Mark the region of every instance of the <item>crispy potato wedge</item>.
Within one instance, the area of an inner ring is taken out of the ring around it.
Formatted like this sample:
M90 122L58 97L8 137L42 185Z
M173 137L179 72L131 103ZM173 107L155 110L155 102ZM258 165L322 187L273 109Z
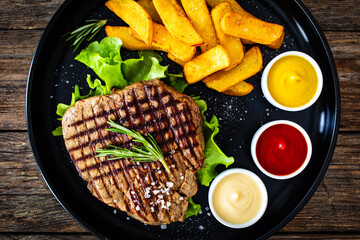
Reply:
M233 12L234 12L248 16L250 16L255 17L249 13L242 8L237 2L236 0L206 0L207 4L212 8L216 7L219 4L223 2L227 2L230 3Z
M154 6L152 0L138 0L137 3L141 5L148 13L152 19L154 21L158 23L162 23L161 19Z
M172 54L171 53L167 53L169 54L167 55L169 59L173 61L183 67L184 66L186 62L181 60Z
M192 24L195 29L200 35L203 38L204 42L200 47L203 53L212 48L218 45L215 29L213 25L209 10L206 4L205 0L181 0L182 5L186 13Z
M123 46L125 49L138 51L141 50L158 50L156 47L147 45L145 42L136 38L130 33L130 29L129 27L121 26L112 26L106 25L105 27L105 31L108 37L116 37L121 39L123 43Z
M242 81L237 84L231 87L222 93L233 96L243 96L249 94L253 89L254 88L252 84L246 82L246 81Z
M279 40L280 41L283 36L284 29L283 26L276 24L265 22L259 19L242 15L234 12L229 13L225 14L221 21L221 28L226 34L243 39L246 39L260 44L276 46Z
M267 46L273 49L280 49L283 43L285 35L285 33L283 30L282 34L278 40L270 44L266 45Z
M213 8L220 3L225 1L229 2L233 11L233 12L237 13L250 17L257 19L256 17L246 11L238 4L236 0L206 0L209 6ZM268 45L265 46L267 46L274 49L279 49L283 43L284 35L284 31L281 37L280 37L278 41ZM241 39L243 44L254 44L255 42L245 39Z
M184 66L186 62L187 61L183 61L178 58L172 54L171 53L167 53L169 54L167 55L169 59L175 62L181 66L184 67ZM197 50L194 56L194 57L199 55L201 54L200 51Z
M207 87L214 89L220 92L223 92L242 81L256 74L262 69L263 65L263 61L262 56L260 50L258 46L255 46L248 50L245 54L242 62L235 67L228 71L220 71L208 77L203 80Z
M185 12L176 0L153 0L153 3L162 21L166 27L173 37L190 46L199 46L204 42L201 36L197 32L192 25L190 21L186 16Z
M196 47L192 47L181 42L177 39L172 36L166 28L166 27L160 24L154 23L153 22L154 29L152 46L158 49L159 50L164 51L170 53L175 57L180 60L185 62L191 59L192 59L196 52ZM139 39L140 39L140 37L134 30L130 28L130 33L135 37Z
M133 29L137 32L143 41L151 47L153 32L153 22L150 16L147 12L141 5L136 2L132 0L110 0L105 3L106 6L125 22Z
M242 60L244 56L244 47L240 39L239 38L228 35L223 32L220 25L222 17L227 13L232 12L231 6L229 2L223 2L219 4L216 7L211 10L211 16L215 27L216 33L218 39L220 44L225 48L229 55L231 59L231 65L227 68L224 70L229 70L239 64Z
M224 47L217 45L217 46L200 55L185 63L184 68L184 73L185 77L189 84L197 82L217 71L221 70L230 66L231 62L230 57Z

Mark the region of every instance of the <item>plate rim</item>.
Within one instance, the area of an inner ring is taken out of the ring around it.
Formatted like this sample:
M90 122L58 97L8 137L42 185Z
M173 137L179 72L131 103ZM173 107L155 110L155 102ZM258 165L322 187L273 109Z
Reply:
M292 0L309 21L318 36L325 51L333 80L335 100L334 118L331 137L330 146L327 152L326 157L320 171L312 185L307 191L305 195L298 205L281 221L270 230L260 237L259 239L265 239L277 232L293 219L308 202L315 192L323 179L330 164L336 145L339 132L341 104L340 103L340 92L339 79L334 59L330 48L325 36L319 26L319 25L306 6L299 0ZM86 221L77 214L74 211L60 195L57 191L53 183L48 175L41 161L35 141L31 117L31 87L34 76L34 69L35 69L43 46L54 24L58 21L62 14L70 4L72 0L65 0L57 10L47 25L38 43L29 68L26 91L26 122L29 141L34 157L40 172L44 180L54 197L60 204L73 218L77 222L84 228L97 237L103 239L108 238L90 226Z

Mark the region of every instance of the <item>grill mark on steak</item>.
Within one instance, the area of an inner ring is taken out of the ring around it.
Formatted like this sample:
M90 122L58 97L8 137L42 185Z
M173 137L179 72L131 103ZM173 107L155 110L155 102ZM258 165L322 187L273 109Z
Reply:
M187 158L185 153L182 149L187 150L188 146L187 145L181 146L181 142L182 144L184 142L182 138L180 137L186 137L186 135L181 131L183 126L182 124L179 124L178 118L177 114L174 118L176 122L175 126L182 126L178 129L175 129L169 118L168 119L167 118L169 127L172 131L174 136L175 142L177 143L178 147L182 152L182 153L185 157L186 161L190 167L194 167L194 166L191 161ZM168 96L170 96L170 94L162 94L160 99L160 94L158 90L159 89L155 89L156 93L154 96L156 97L159 104L165 113L166 114L171 117L170 113L169 115L167 109L167 108L171 108L174 106L174 102L171 102L171 98L168 102L164 104L162 100L164 98ZM177 111L174 112L177 113Z
M103 187L106 190L103 192L98 190L99 193L102 194L101 198L105 203L110 204L112 204L107 200L113 197L108 187L109 185L107 180L105 184L105 181L103 177L101 177L105 172L106 174L104 167L106 166L102 166L102 159L94 157L94 161L98 164L100 164L100 166L98 169L98 173L99 175L93 177L94 182L98 181ZM99 135L98 139L102 140L102 137L101 130L96 127L97 125L97 119L94 119L94 122L95 128L99 129L96 133ZM90 122L84 122L83 127L84 125L85 131L83 132L85 132L89 131L88 130L87 124ZM84 114L88 114L87 113L83 107L82 115L82 119L85 119ZM92 151L96 151L95 146L90 144L89 146ZM90 107L92 115L96 115L95 114L93 107ZM103 141L98 142L101 146L101 148L105 145ZM91 136L92 135L86 134L87 138L91 138ZM108 164L106 170L109 170ZM84 148L82 148L82 151L84 151ZM107 161L107 159L104 160Z
M165 114L163 115L162 115L165 120L164 122L159 122L157 121L159 128L160 130L161 128L160 123L164 123L166 122L168 126L170 126L170 124L169 120L165 117L166 115L164 108L163 107L160 103L158 95L158 91L154 90L154 92L152 95L151 90L148 86L145 85L144 87L145 93L149 103L150 103L149 105L151 106L153 115L155 119L157 118L155 112L163 111ZM169 127L169 129L170 129L173 136L174 142L175 143L178 150L183 154L183 152L175 138L174 129ZM153 106L154 102L155 100L160 107ZM187 160L185 157L184 162L187 162ZM156 110L156 111L154 110L155 108ZM157 97L156 99L154 98Z
M103 201L102 197L98 190L93 176L92 175L91 171L87 171L87 172L90 177L90 181L93 187L93 189L95 192L95 196L99 198L102 202ZM78 144L81 148L80 147L81 152L81 156L84 156L84 148L81 142L81 138L84 137L84 133L79 134L78 127L79 126L75 126L75 128L74 128L79 137L77 138ZM85 162L85 166L88 167L87 162ZM83 115L81 115L81 116L83 120Z
M134 114L130 114L130 107L133 107L133 101L130 101L128 105L127 101L124 101L124 106L123 110L126 112L126 116L129 116L129 119L133 120L131 121L130 122L130 128L133 127L134 129L134 125L132 126L131 126L134 121ZM135 211L138 213L141 218L146 220L144 216L144 210L141 212L136 209L142 209L142 205L146 205L145 204L141 204L140 199L136 199L136 201L135 203L133 196L132 199L131 197L132 201L133 202ZM132 165L132 167L130 168L124 168L125 172L127 173L126 175L126 179L129 185L132 186L131 181L131 172L135 172L135 167L136 169L138 165ZM126 97L124 93L124 96L123 96L119 94L122 98L123 99L127 98ZM140 174L138 170L137 173L133 173L136 175ZM126 134L124 137L128 137Z
M111 114L104 113L96 115L97 116L90 117L84 120L76 122L70 125L70 126L74 127L75 126L81 125L85 122L91 121L95 119L95 118L104 117L106 118L110 115L116 113L115 109L114 111L113 109ZM148 114L152 111L157 111L161 109L159 109L151 110L153 109L148 109L146 113L144 111L144 115ZM78 137L79 136L75 134L75 135L69 137L64 140L70 140ZM144 123L148 126L151 127L152 125L156 123L152 121ZM190 115L190 111L191 110L187 109L182 112L186 115ZM90 133L97 131L97 129L95 128L91 128L87 130ZM99 127L100 128L108 127L110 126L106 123L103 124L97 127ZM128 120L124 121L123 119L119 119L119 124L122 125ZM165 116L161 116L161 119L157 120L161 122L166 120ZM169 117L176 117L177 113L173 113L169 115L171 116ZM174 126L175 129L177 129L181 128L181 126ZM168 130L164 129L166 130L158 130L161 131L165 132Z
M101 159L96 157L94 158L100 160L95 165L99 165L99 169L102 170L107 167L108 172L100 171L100 175L94 178L94 180L101 179L110 198L114 199L112 192L108 187L108 185L112 186L113 185L119 192L121 188L118 183L115 179L115 174L113 171L113 163L109 162L108 158L105 158L105 161L101 161ZM99 118L94 118L95 129L98 129L97 134L98 132L99 139L103 141L99 141L102 144L102 148L106 146L106 141L105 143L104 137L101 131L101 128L97 127L99 126L98 122L97 122ZM119 203L113 201L113 204L120 208ZM94 108L92 106L91 111L92 109L92 115L95 116ZM88 127L86 121L84 124L87 131L88 131ZM100 106L104 111L104 105L100 105ZM92 149L92 152L96 152L96 149ZM105 179L109 183L107 184L105 183ZM111 177L111 179L106 178L107 176ZM113 114L114 113L109 113L108 116ZM93 148L95 146L93 145L89 145ZM111 184L111 182L115 183L116 184Z
M152 131L155 135L159 135L164 139L166 140L165 131L161 130L161 127L159 123L155 120L156 118L155 110L151 106L149 97L146 92L146 86L144 86L144 92L143 92L145 97L143 103L144 101L143 105L146 102L148 106L148 114L146 111L146 114L150 115L152 121L147 121L144 119L146 125L148 128L152 126L156 127L156 130ZM170 146L168 150L167 146L163 146L163 142L158 142L159 146L164 148L166 149L162 152L167 154L163 154L165 159L168 155L171 159L171 163L174 164L174 165L176 169L178 165L175 160L173 156L174 151L179 151L179 149L178 148L170 150ZM175 139L171 137L171 142L167 142L175 147L174 145ZM150 125L146 124L147 123L153 123ZM145 110L144 113L145 114Z
M186 181L191 181L185 184L190 187L195 181L193 173L187 178L189 171L197 171L203 162L203 155L198 154L202 152L203 142L201 132L195 126L191 116L196 118L197 125L201 127L201 117L198 110L192 112L188 104L191 100L183 95L176 92L157 80L139 83L107 96L95 97L76 103L74 107L69 108L63 119L64 139L70 155L79 173L88 183L88 187L92 194L107 204L127 212L132 217L149 224L165 224L175 221L184 221L187 204L187 199L196 193L196 184L193 192L182 188ZM110 144L128 148L134 144L130 136L104 130L110 127L106 122L111 119L126 127L138 131L143 135L152 134L164 154L165 160L171 170L171 174L167 172L159 161L146 163L134 163L127 159L110 160L105 157L96 157L96 149L105 148ZM172 183L174 187L167 188L167 183ZM190 103L193 109L197 107L195 103ZM168 189L164 192L158 194L154 193L162 190ZM146 193L150 189L155 192ZM183 196L184 200L178 200ZM180 98L174 99L175 95ZM76 115L81 112L81 116Z
M191 131L186 135L182 135L178 137L178 140L181 141L184 139L188 138L196 134L196 131ZM158 142L159 147L160 146L169 144L169 142L177 140L175 138L171 138L163 141ZM131 141L129 140L128 142L120 143L120 147L126 148L130 147L130 145ZM97 139L94 140L89 142L88 144L92 144L96 145L98 143L102 141L103 140ZM153 132L153 134L158 134L165 133L168 131L165 129L160 130L162 131L157 132ZM78 147L74 147L67 150L69 151L75 151L80 149L80 146L76 146ZM88 131L89 134L93 133L98 131L99 129L93 129ZM106 136L105 135L104 140L111 140L111 136ZM71 140L79 137L79 135L74 136L76 137L72 137L66 140ZM196 147L200 144L196 142L192 145L192 147ZM190 146L185 146L184 149L190 148ZM105 123L103 128L99 127L101 129L104 129L106 125L105 126ZM176 128L173 129L176 130Z

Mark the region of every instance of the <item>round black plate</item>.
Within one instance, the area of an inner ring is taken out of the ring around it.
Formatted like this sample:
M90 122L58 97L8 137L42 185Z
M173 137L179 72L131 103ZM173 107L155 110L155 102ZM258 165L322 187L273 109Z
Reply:
M86 74L96 75L85 66L73 59L76 55L61 35L82 25L88 19L109 19L109 25L119 25L123 22L106 8L103 1L66 0L49 24L41 39L33 59L27 87L27 122L30 141L37 162L45 180L55 196L65 209L81 224L98 237L111 239L128 238L150 239L154 238L175 239L226 239L244 237L248 239L265 238L277 231L293 218L298 211L304 206L316 189L325 174L333 153L337 137L339 118L339 91L337 74L330 50L324 36L319 29L315 21L303 4L296 0L254 0L242 1L243 8L259 18L285 26L286 37L283 46L277 51L261 46L265 65L274 57L282 52L290 50L300 50L310 55L320 64L324 77L324 88L318 101L309 109L295 113L279 110L270 105L263 96L260 85L260 73L248 80L256 87L249 95L242 97L232 97L221 94L207 88L201 83L194 84L186 90L187 94L200 95L208 104L208 117L214 114L219 118L221 128L216 140L225 153L235 157L235 163L230 167L241 167L253 171L264 181L269 193L269 202L267 210L261 220L251 227L239 230L227 228L216 221L209 211L207 199L208 188L201 186L193 201L201 203L202 211L198 216L194 216L181 223L175 223L165 226L148 226L127 217L125 213L116 210L102 203L91 195L84 182L79 176L66 150L62 137L53 137L51 133L60 124L55 113L57 103L69 103L74 84L79 84L86 94ZM271 179L260 172L251 159L250 144L252 136L262 124L279 119L292 120L300 125L308 132L313 144L313 155L309 165L300 175L289 180L277 180ZM176 72L180 70L177 65L172 63L164 56L164 64L170 64L170 71ZM123 58L133 57L137 54L123 51ZM101 40L105 35L103 29L96 40Z

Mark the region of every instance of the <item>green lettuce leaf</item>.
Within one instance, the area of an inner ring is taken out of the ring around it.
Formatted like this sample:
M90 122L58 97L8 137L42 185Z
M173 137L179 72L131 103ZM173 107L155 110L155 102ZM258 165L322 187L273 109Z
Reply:
M60 126L58 127L54 130L52 132L53 136L62 136L62 127Z
M100 43L97 41L93 42L85 49L80 52L81 53L74 58L83 63L92 69L98 76L98 77L104 81L108 92L114 87L120 89L124 87L128 84L123 75L121 69L122 62L120 51L122 45L122 41L118 38L110 37L105 37Z
M185 79L183 73L175 74L173 74L166 72L167 78L163 80L166 84L172 87L176 90L181 93L183 93L186 87L190 85L188 83Z
M161 79L166 77L167 66L165 67L159 64L163 59L156 53L152 51L138 51L140 59L130 59L123 61L121 68L123 73L124 78L127 80L129 85L141 81L147 81L156 78Z
M186 214L186 218L190 217L195 215L196 216L199 212L201 209L201 205L199 204L194 203L193 199L191 198L189 198L188 201L189 202L188 207Z
M194 101L199 105L200 111L204 121L203 125L203 129L205 144L205 150L204 152L205 158L203 166L197 173L198 180L202 185L209 186L210 183L217 175L216 167L220 164L226 165L224 166L227 167L234 162L234 158L226 156L215 142L214 137L218 134L219 130L219 124L218 120L216 116L212 116L209 122L206 120L205 111L207 110L207 106L206 102L198 97L193 97Z

